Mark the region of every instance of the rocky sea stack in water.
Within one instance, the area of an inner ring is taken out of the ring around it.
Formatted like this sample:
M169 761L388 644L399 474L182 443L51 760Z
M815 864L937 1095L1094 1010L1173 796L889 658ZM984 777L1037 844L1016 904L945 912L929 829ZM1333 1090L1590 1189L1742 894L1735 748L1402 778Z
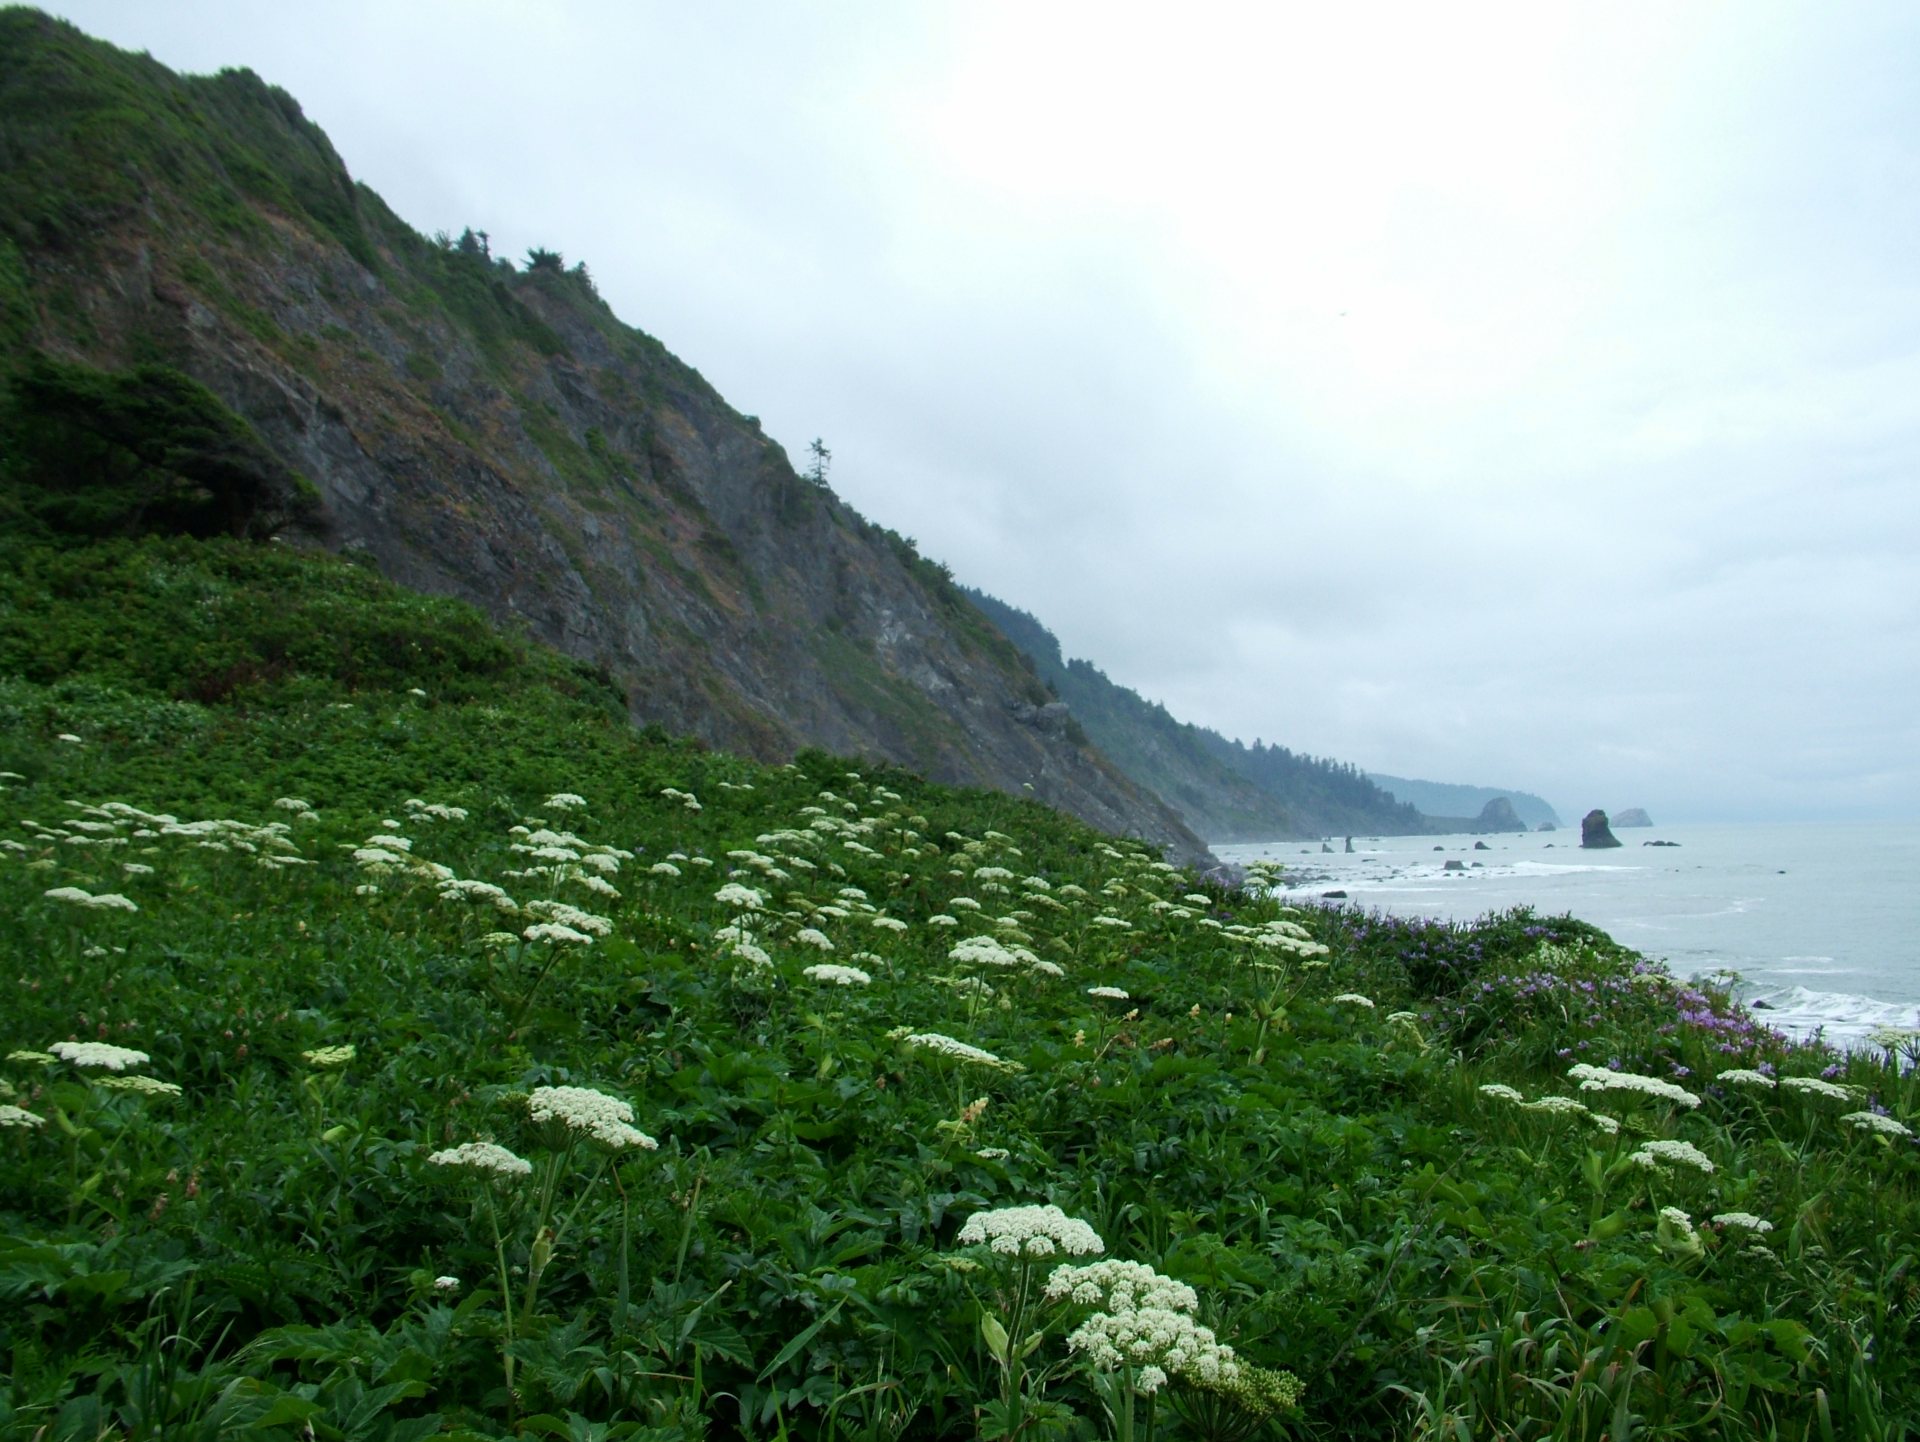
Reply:
M1616 848L1623 845L1611 832L1607 814L1603 810L1593 809L1583 819L1581 825L1582 840L1580 845L1584 849L1595 849Z

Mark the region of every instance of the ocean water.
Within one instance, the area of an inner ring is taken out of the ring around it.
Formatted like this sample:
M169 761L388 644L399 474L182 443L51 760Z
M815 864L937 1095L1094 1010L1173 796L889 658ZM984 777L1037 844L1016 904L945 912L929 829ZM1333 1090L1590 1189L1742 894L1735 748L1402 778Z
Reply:
M1799 1037L1819 1031L1836 1046L1859 1043L1875 1026L1920 1026L1920 825L1888 822L1662 826L1617 830L1621 849L1582 851L1577 828L1507 836L1353 838L1354 854L1296 841L1214 847L1224 861L1272 858L1287 868L1282 890L1293 900L1317 899L1330 890L1345 890L1348 905L1399 915L1464 920L1523 904L1545 915L1569 914L1600 927L1621 943L1665 962L1682 978L1727 968L1741 977L1738 993L1768 1023ZM1446 872L1448 859L1466 863L1466 872ZM1672 848L1643 845L1653 839L1676 843Z

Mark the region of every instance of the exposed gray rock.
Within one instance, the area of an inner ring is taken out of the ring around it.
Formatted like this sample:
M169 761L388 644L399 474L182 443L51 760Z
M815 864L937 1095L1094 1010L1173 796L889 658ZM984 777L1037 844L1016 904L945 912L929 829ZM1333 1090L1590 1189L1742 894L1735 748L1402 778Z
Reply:
M1605 811L1595 808L1582 819L1582 833L1581 848L1586 849L1618 848L1623 844L1611 833Z

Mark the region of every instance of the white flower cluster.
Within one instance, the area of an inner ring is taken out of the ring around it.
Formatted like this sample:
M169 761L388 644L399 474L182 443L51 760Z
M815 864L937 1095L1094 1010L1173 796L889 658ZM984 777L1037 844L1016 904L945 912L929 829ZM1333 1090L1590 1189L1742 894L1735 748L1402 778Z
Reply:
M963 964L970 963L1004 968L1016 966L1020 960L1016 955L993 938L982 936L976 936L964 940L950 950L948 954L950 961Z
M807 927L799 930L796 934L795 941L829 953L835 949L831 940L817 928Z
M577 794L568 792L560 792L549 796L544 804L548 809L567 810L584 808L587 804L585 798Z
M1784 1089L1829 1100L1848 1101L1853 1100L1853 1093L1846 1087L1817 1077L1791 1076L1779 1078L1779 1086Z
M764 906L767 897L762 892L735 882L730 882L721 886L714 894L716 902L746 910L758 910Z
M1331 1002L1338 1004L1348 1004L1357 1005L1369 1010L1375 1009L1376 1004L1373 1000L1363 995L1355 993L1341 993L1330 998Z
M145 1095L175 1097L182 1095L182 1089L178 1084L140 1075L119 1076L101 1077L95 1084L103 1089L129 1092Z
M909 1047L930 1051L962 1061L1003 1070L1021 1070L1020 1064L1005 1060L988 1051L939 1033L909 1033L902 1039Z
M145 1052L101 1042L62 1041L53 1043L49 1048L50 1055L84 1068L99 1068L120 1073L130 1067L145 1066L151 1057Z
M872 979L869 973L856 967L824 963L811 965L803 969L803 975L821 983L841 986L868 985Z
M1122 988L1111 986L1095 986L1087 989L1087 995L1102 999L1126 1001L1130 999L1130 994Z
M1501 1083L1488 1083L1480 1085L1477 1089L1480 1094L1494 1099L1517 1103L1524 1103L1524 1094L1512 1086Z
M1857 1128L1892 1137L1909 1137L1914 1134L1907 1126L1893 1117L1868 1111L1861 1111L1844 1115L1840 1120Z
M1712 1224L1723 1227L1738 1228L1761 1234L1774 1230L1773 1223L1750 1213L1736 1211L1717 1214L1711 1218Z
M1083 1265L1061 1264L1050 1273L1042 1294L1049 1301L1070 1301L1115 1312L1150 1308L1193 1313L1198 1307L1197 1293L1188 1285L1162 1275L1148 1264L1123 1260L1106 1260Z
M527 903L524 909L526 913L581 933L603 938L612 934L614 927L610 918L585 911L562 902L550 900L537 900Z
M506 1178L531 1174L532 1164L502 1147L490 1142L468 1142L456 1147L432 1153L427 1159L430 1164L442 1166L454 1166L492 1173Z
M137 912L140 908L126 896L115 893L92 894L78 887L65 886L48 890L44 894L47 898L99 910L118 910Z
M591 945L594 940L591 936L559 922L534 923L523 930L522 936L528 941Z
M357 1052L354 1044L343 1044L302 1051L302 1057L309 1065L319 1069L328 1069L344 1066L355 1059Z
M1761 1071L1749 1069L1732 1069L1721 1072L1715 1079L1720 1082L1761 1087L1765 1089L1773 1089L1776 1085L1775 1079Z
M1545 1095L1533 1101L1521 1103L1521 1109L1534 1112L1552 1115L1576 1115L1588 1113L1588 1108L1577 1099L1556 1095Z
M1103 1241L1086 1222L1068 1216L1056 1205L1028 1205L978 1212L970 1216L958 1235L960 1245L986 1244L994 1253L1024 1258L1097 1255L1106 1250Z
M1231 1348L1219 1342L1211 1329L1197 1324L1187 1313L1159 1308L1142 1308L1129 1311L1096 1313L1067 1337L1069 1350L1085 1354L1096 1369L1109 1370L1126 1365L1142 1369L1134 1380L1141 1391L1153 1391L1171 1375L1211 1384L1231 1381L1240 1370Z
M1586 1063L1578 1063L1569 1069L1568 1076L1579 1082L1581 1090L1598 1091L1615 1090L1633 1092L1672 1102L1691 1109L1700 1106L1700 1097L1670 1082L1625 1071L1616 1071Z
M557 1121L570 1130L583 1133L613 1150L634 1146L646 1150L657 1150L657 1142L631 1125L634 1113L628 1103L593 1089L575 1086L541 1086L529 1094L529 1115L534 1124Z
M1680 1140L1661 1139L1644 1142L1628 1160L1635 1165L1652 1168L1673 1164L1682 1164L1693 1167L1704 1173L1711 1173L1716 1169L1712 1160L1690 1143Z
M45 1118L10 1104L0 1104L0 1129L11 1128L36 1128L44 1125Z

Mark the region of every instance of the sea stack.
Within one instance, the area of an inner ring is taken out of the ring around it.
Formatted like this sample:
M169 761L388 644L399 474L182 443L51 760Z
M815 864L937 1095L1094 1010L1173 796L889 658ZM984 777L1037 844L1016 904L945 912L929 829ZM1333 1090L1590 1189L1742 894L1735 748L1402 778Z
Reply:
M1581 825L1581 848L1586 849L1618 848L1623 844L1611 832L1606 812L1595 808L1583 818Z

